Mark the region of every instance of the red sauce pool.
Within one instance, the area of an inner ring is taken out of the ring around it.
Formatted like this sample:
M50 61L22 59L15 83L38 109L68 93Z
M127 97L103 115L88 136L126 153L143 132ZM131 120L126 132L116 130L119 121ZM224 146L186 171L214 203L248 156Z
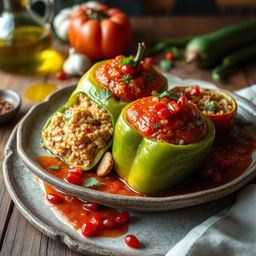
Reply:
M252 160L252 154L256 149L256 140L249 129L243 126L242 127L236 126L232 135L217 139L214 144L204 164L186 184L172 191L156 196L168 196L184 194L203 190L222 185L236 178L248 168ZM113 173L105 177L99 177L94 170L83 172L81 179L81 185L86 180L93 177L105 184L89 187L92 189L108 193L132 196L146 196L135 192L127 186L125 182L121 180ZM69 172L69 166L66 164L59 158L51 156L42 156L37 159L44 169L60 179L66 179ZM58 166L59 170L53 170L49 168L54 165Z
M204 138L207 132L206 126L198 110L188 103L186 97L182 97L177 100L172 99L168 96L162 97L151 96L140 99L131 104L127 110L126 117L129 123L136 128L141 135L145 137L159 141L162 141L174 144L188 144L197 142Z
M114 59L106 62L99 66L96 70L95 75L95 79L106 88L110 90L114 96L123 101L129 102L143 97L152 95L153 92L160 92L164 90L166 86L166 81L154 70L152 66L142 61L135 67L130 66L129 64L123 65L119 62L125 57L123 56L118 56Z

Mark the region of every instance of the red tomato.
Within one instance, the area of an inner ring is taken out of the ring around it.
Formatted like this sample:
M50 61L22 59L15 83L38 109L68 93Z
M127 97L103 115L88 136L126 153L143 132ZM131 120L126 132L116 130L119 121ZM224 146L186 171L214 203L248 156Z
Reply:
M168 103L167 106L171 113L175 114L179 112L180 109L178 105L175 101L172 101Z
M90 59L95 60L106 58L112 58L124 51L131 44L132 33L130 23L128 18L121 10L114 8L110 8L105 5L99 5L93 9L86 6L82 6L73 12L70 20L68 36L70 44L79 52L89 57Z
M55 204L59 204L63 202L63 198L57 194L48 194L47 196L47 200L52 203Z
M69 183L77 185L81 185L82 183L81 177L80 177L77 175L73 173L68 173L68 175L66 179Z
M123 73L129 75L133 75L135 71L135 69L128 64L124 65L122 65L121 69Z
M167 54L166 52L165 58L168 60L173 60L174 58L174 54L172 52L168 52Z
M60 80L64 80L68 77L67 73L66 73L62 71L63 72L60 72L56 73L55 78L56 76L56 79Z
M170 111L165 107L165 108L160 109L157 113L158 117L162 119L167 119L172 115Z
M192 85L192 89L190 93L192 96L200 96L200 89L198 85L194 85L193 87Z
M71 173L75 174L80 177L82 177L84 173L82 168L80 167L74 167L69 169L69 173Z

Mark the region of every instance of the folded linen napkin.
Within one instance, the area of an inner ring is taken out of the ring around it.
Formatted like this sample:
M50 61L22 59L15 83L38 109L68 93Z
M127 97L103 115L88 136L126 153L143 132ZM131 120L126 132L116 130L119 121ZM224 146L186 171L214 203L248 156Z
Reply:
M256 184L247 185L238 195L236 203L223 210L218 214L211 217L199 225L195 227L168 252L165 256L214 256L218 255L233 256L252 256L256 255ZM254 85L238 91L236 93L256 104L256 85Z

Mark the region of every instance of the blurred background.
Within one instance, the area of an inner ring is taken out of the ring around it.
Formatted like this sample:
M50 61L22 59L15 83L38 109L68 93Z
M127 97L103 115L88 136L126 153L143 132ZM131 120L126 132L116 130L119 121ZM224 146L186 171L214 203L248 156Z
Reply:
M128 14L133 16L140 15L204 15L210 15L208 14L217 15L245 15L256 14L256 0L102 0L101 2L109 5L117 7L121 9ZM75 4L80 4L87 1L79 0L55 0L57 11L65 7L71 6Z

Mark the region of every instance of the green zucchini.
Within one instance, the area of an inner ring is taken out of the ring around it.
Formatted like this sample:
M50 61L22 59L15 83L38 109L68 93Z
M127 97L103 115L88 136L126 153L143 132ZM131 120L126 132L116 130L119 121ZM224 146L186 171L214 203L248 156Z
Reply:
M197 37L193 39L187 44L185 53L187 62L194 62L202 67L209 67L215 64L226 55L238 49L250 44L256 43L256 21L255 19L243 23L227 27L219 30L215 32Z
M222 62L223 63L212 70L212 78L215 80L221 80L225 72L232 67L238 64L254 58L255 60L256 56L256 44L253 44L234 53L225 57Z

